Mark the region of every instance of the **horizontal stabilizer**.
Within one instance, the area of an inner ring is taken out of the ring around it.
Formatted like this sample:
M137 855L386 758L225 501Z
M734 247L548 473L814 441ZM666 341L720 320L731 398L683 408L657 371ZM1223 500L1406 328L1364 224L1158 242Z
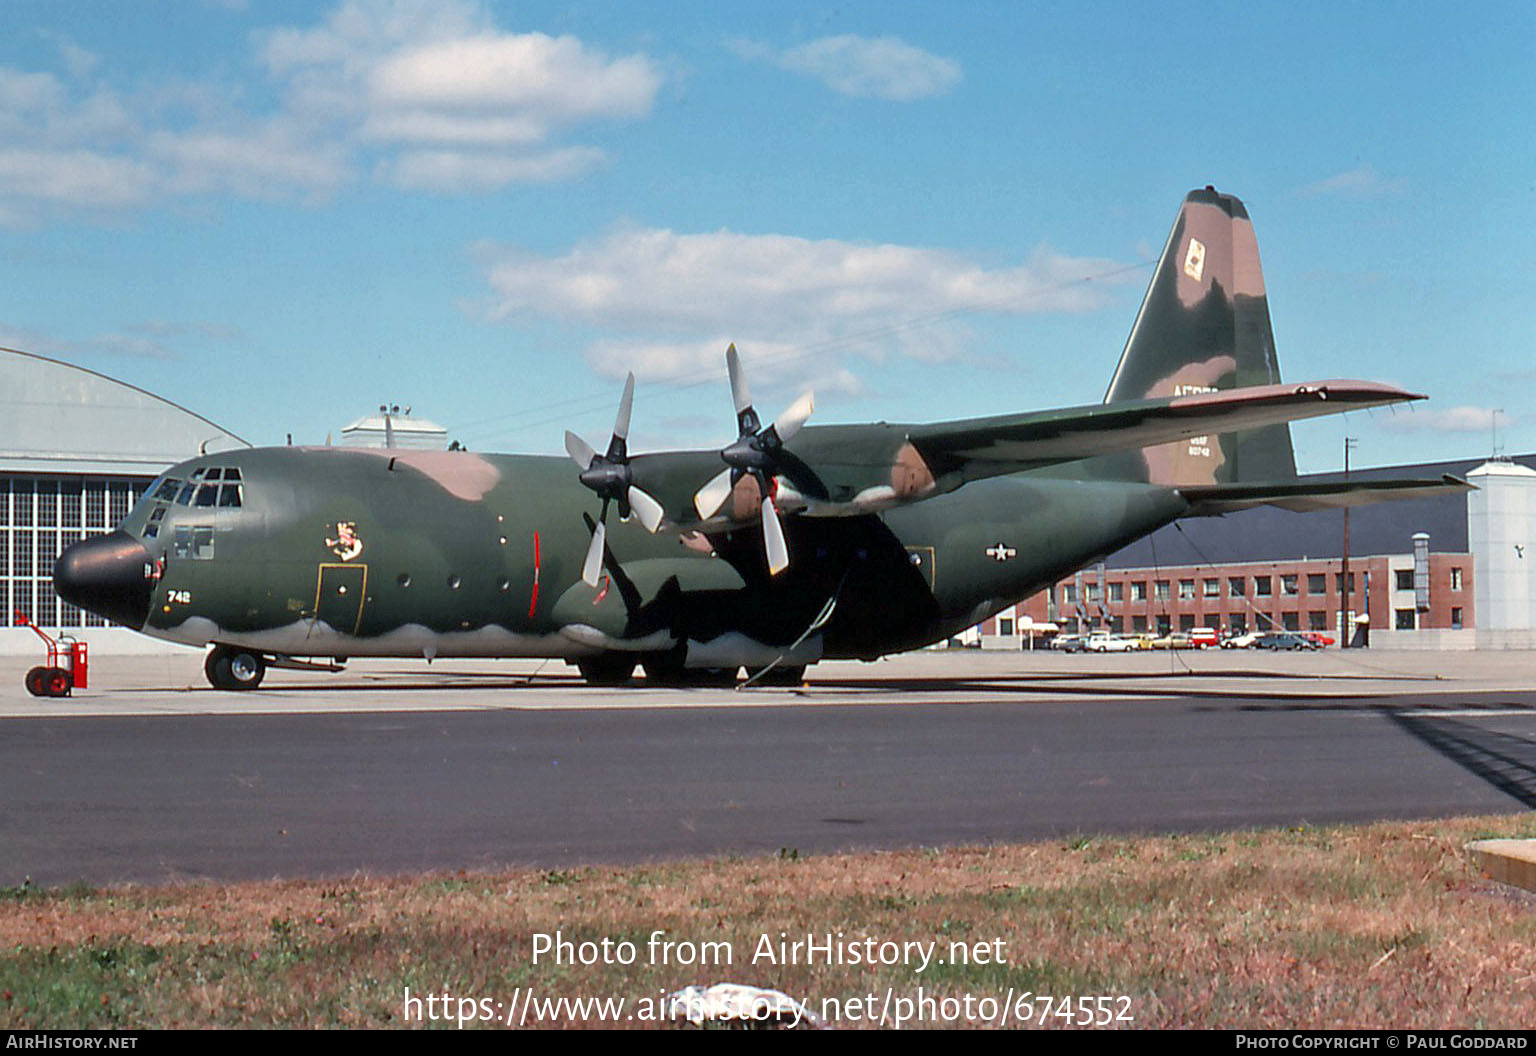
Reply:
M1296 512L1308 512L1349 507L1380 502L1430 498L1476 490L1472 484L1451 475L1445 475L1437 479L1417 479L1309 482L1304 479L1271 484L1247 483L1185 487L1177 489L1191 504L1190 516L1218 515L1265 505L1273 506Z
M1424 398L1390 385L1364 381L1337 380L1311 383L1266 385L1015 415L914 426L907 436L932 466L949 460L1007 463L1012 471L1071 461L1211 434L1217 434Z

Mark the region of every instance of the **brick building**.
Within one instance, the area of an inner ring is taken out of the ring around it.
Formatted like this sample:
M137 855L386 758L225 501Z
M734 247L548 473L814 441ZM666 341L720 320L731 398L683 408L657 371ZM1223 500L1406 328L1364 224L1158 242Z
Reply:
M1191 519L1166 527L985 621L971 634L989 648L1025 647L1032 627L1057 627L1064 632L1105 628L1118 633L1158 633L1210 626L1224 633L1274 629L1323 631L1336 637L1343 622L1366 616L1376 643L1410 644L1400 632L1462 632L1479 627L1475 599L1478 568L1500 570L1500 555L1475 553L1469 533L1469 508L1477 521L1493 483L1536 484L1536 454L1501 462L1462 461L1355 471L1351 479L1456 475L1480 484L1480 492L1360 507L1351 511L1349 572L1352 583L1347 599L1343 592L1343 512L1298 514L1266 507L1218 518ZM1499 503L1516 509L1514 537L1536 532L1536 518L1518 513L1519 503ZM1536 626L1536 612L1502 619L1500 630ZM1457 635L1418 636L1443 647L1455 642ZM1519 541L1502 545L1518 557Z

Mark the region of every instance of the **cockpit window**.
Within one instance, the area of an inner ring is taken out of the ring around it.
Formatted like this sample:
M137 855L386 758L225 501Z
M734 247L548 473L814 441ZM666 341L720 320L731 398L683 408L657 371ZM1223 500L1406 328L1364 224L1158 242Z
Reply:
M169 503L184 507L238 509L243 507L242 471L234 467L216 467L198 467L192 470L185 481L173 478L163 478L146 493L146 501Z

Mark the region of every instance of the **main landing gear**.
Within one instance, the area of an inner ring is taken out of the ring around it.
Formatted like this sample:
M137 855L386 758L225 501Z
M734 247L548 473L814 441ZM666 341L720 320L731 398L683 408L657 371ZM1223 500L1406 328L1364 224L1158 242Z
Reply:
M226 690L250 690L259 686L264 676L267 665L266 659L259 653L240 647L217 645L209 653L205 662L205 675L214 688Z

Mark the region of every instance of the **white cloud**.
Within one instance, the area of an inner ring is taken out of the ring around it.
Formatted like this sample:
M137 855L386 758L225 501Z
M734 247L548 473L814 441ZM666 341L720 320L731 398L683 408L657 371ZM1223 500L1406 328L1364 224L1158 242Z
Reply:
M237 330L217 324L198 322L177 323L162 320L126 326L123 332L101 334L78 340L66 340L20 328L9 328L0 322L0 346L75 363L92 361L103 357L169 360L180 358L181 353L176 346L189 344L203 348L209 343L230 341L239 336Z
M963 72L959 62L933 54L890 35L876 38L840 35L821 38L777 53L758 44L737 44L734 49L744 57L767 59L785 70L819 79L835 91L848 96L899 101L910 101L944 94L960 81Z
M1496 423L1505 428L1519 420L1519 416L1512 416L1502 409L1480 407L1471 405L1463 405L1440 410L1409 408L1404 412L1381 418L1380 423L1386 429L1404 432L1467 433L1489 433Z
M1345 196L1360 198L1375 198L1397 196L1407 192L1406 181L1385 179L1371 165L1363 164L1354 168L1305 186L1298 193L1303 197Z
M352 0L314 30L282 30L265 37L261 55L269 70L286 88L289 114L312 125L334 125L356 148L377 151L375 170L397 185L439 191L485 191L514 184L575 178L607 159L600 147L553 142L563 131L591 121L639 119L649 114L663 79L654 62L640 54L612 58L574 37L501 32L477 5L408 2L365 4Z
M765 376L805 382L819 377L836 391L853 391L858 383L842 362L850 354L873 359L893 354L931 361L958 356L955 321L972 313L1006 315L1087 310L1100 306L1112 281L1083 282L1085 276L1105 276L1117 269L1112 261L1062 256L1042 247L1017 266L991 268L950 250L720 231L687 235L663 229L623 228L554 257L488 248L487 276L493 295L491 314L497 318L546 319L638 336L623 340L599 339L588 348L588 358L600 371L617 377L630 368L645 379L677 379L718 372L724 345L734 339L745 355L764 363Z
M142 162L80 149L69 150L0 148L0 199L15 198L39 207L67 205L90 209L113 209L144 204L152 195L156 181L153 169ZM40 217L37 211L19 204L12 209L13 215L36 222Z
M491 190L511 184L547 183L573 178L606 163L607 153L596 147L571 147L546 152L515 155L446 151L418 151L402 154L382 170L394 184L404 188L448 192Z
M377 65L368 76L373 102L383 107L434 108L456 115L493 115L554 125L600 117L634 118L648 114L662 78L644 55L610 60L569 35L556 38L533 32L525 35L493 34L445 41L396 53Z
M1102 303L1094 286L1075 281L1113 268L1110 261L1065 257L1040 248L1021 266L991 269L946 250L722 231L684 235L666 229L624 228L553 259L506 251L488 271L501 315L527 312L603 325L717 327L722 324L770 327L801 319L844 319L868 325L959 310L1016 313L1055 310L1086 310Z
M398 186L444 192L484 192L519 184L573 179L608 161L600 146L566 141L574 130L598 121L635 120L649 115L664 77L643 53L612 57L574 37L504 31L481 5L460 0L346 0L316 26L265 31L253 43L257 58L278 90L279 103L257 112L248 100L261 95L233 83L188 83L168 78L137 84L129 97L87 80L100 58L61 38L55 42L73 81L46 72L0 67L0 226L23 225L64 213L140 207L179 197L224 194L255 198L324 198L367 172Z
M149 136L145 153L163 164L166 187L184 193L202 194L225 190L250 198L267 198L298 190L320 196L331 193L351 178L344 150L335 144L314 143L285 122L276 121L237 130L196 130L182 133L160 132Z

